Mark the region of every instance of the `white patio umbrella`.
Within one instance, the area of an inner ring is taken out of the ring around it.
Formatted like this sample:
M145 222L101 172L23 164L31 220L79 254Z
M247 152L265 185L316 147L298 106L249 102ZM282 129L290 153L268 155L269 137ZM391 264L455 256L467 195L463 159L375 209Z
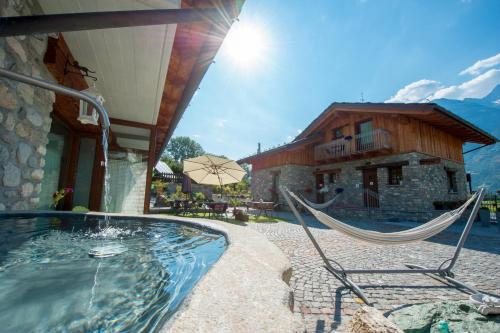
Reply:
M221 195L222 193L222 186L229 184L236 183L242 180L246 173L235 161L219 157L208 155L204 155L183 161L183 173L199 184L212 185L221 185Z

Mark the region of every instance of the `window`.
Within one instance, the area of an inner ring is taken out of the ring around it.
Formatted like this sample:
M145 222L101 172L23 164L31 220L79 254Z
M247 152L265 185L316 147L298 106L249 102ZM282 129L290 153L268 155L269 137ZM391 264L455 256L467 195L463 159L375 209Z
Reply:
M336 140L334 139L339 139L343 137L344 137L343 132L341 127L337 127L339 128L334 128L332 131L333 139Z
M390 166L392 167L388 167L388 184L391 185L400 185L402 181L403 177L402 170L402 166Z
M338 179L338 173L329 173L328 175L329 179L329 183L332 184L333 184L337 183Z
M450 170L446 170L447 177L448 181L448 191L453 193L458 192L457 188L456 171Z

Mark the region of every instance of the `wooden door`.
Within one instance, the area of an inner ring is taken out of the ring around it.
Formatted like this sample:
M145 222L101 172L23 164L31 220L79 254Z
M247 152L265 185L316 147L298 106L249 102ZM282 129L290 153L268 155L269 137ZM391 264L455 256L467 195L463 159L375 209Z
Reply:
M363 171L363 191L364 203L365 207L372 208L379 208L378 191L377 169L367 169Z
M322 174L316 174L316 197L317 203L323 203L324 201L324 193L319 192L319 190L323 188L324 184L324 175Z
M356 151L367 151L373 149L374 145L373 130L373 123L371 119L366 121L360 122L356 124Z

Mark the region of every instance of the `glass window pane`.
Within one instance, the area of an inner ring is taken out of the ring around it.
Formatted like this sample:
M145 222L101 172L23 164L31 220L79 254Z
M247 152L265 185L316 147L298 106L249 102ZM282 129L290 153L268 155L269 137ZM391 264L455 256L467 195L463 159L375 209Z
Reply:
M61 134L49 133L48 138L49 141L46 147L47 151L45 157L44 176L42 180L39 206L40 209L47 209L51 208L53 203L52 198L53 193L59 190L59 186L61 165L61 161L63 156L64 150L65 137Z
M108 162L108 168L110 177L109 182L110 205L109 212L126 213L143 213L146 184L147 166L147 156L146 152L142 153L135 151L127 150L129 151L120 151L110 152ZM104 210L104 189L103 191L101 208Z
M96 140L93 138L82 138L80 141L80 145L76 178L73 196L73 207L78 206L89 207L89 197L92 178L93 165L94 161L96 146Z

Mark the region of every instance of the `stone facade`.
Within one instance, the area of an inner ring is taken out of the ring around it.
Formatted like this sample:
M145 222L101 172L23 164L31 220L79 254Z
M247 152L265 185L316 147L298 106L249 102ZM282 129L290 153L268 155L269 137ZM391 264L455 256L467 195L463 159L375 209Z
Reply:
M273 178L276 174L278 178L277 186L285 186L292 191L297 192L302 192L306 189L314 189L315 185L315 180L313 173L315 169L314 167L299 165L285 165L283 166L260 170L252 172L251 188L251 192L253 200L275 201L273 195ZM279 201L284 203L284 198L278 193Z
M355 168L372 164L379 164L408 161L408 165L402 165L403 178L399 185L388 185L388 167L377 167L379 211L384 212L385 216L396 215L400 213L422 215L426 212L434 211L434 201L457 201L464 200L467 196L467 189L464 164L442 159L433 164L421 165L420 160L433 157L421 153L413 152L359 160L350 161L312 167L295 165L289 165L255 171L252 176L252 194L255 199L270 200L271 196L268 189L272 187L272 173L280 173L279 184L287 187L291 190L305 195L315 201L316 196L314 171L327 170L341 170L334 184L329 184L329 178L324 181L332 189L342 188L344 191L335 204L341 207L345 207L353 215L353 209L364 209L363 171ZM457 192L450 192L446 169L455 171ZM335 194L332 190L324 196L326 201ZM307 194L306 189L312 189L312 193ZM279 201L284 203L284 199L280 196Z
M6 79L0 79L0 210L19 210L36 208L39 200L38 196L41 190L41 180L43 176L44 158L46 151L47 137L51 124L50 114L55 97L51 92ZM32 35L14 37L0 38L0 66L20 73L49 80L53 80L42 61L47 45L47 35ZM43 13L35 1L5 0L0 0L0 16L33 15Z

